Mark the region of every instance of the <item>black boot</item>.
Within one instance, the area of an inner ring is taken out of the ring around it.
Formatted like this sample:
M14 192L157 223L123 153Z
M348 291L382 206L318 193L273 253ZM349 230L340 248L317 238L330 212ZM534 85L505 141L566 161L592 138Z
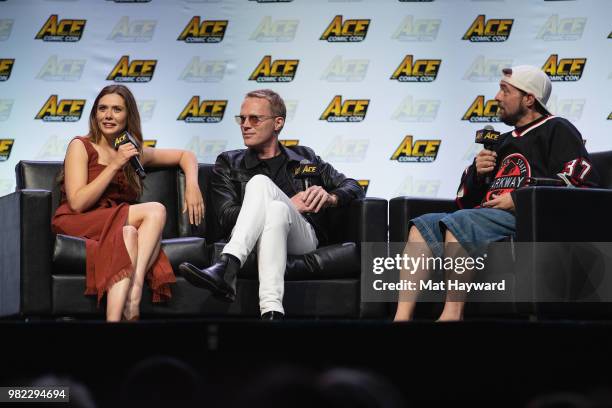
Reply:
M235 300L236 292L237 273L240 268L240 264L237 258L231 255L225 254L221 254L219 262L205 269L200 269L189 263L185 262L179 265L179 269L186 280L195 286L210 290L215 296L219 297L228 302L232 302Z
M261 319L264 320L280 320L284 319L284 314L280 312L276 311L270 311L261 315Z

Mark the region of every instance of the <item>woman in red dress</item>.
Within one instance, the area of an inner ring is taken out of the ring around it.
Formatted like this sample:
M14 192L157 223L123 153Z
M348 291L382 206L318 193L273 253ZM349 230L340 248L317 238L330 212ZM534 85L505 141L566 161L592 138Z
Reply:
M86 238L86 295L97 295L98 303L106 292L107 296L106 321L135 320L139 318L139 308L145 277L153 292L153 302L170 299L170 283L175 282L175 277L166 255L160 250L161 236L166 216L165 207L158 202L135 203L142 190L142 185L132 166L128 164L131 157L138 156L143 166L181 166L186 178L186 199L183 205L183 212L188 212L191 224L199 224L204 214L204 204L198 183L198 166L196 156L191 151L142 147L142 132L136 102L130 90L122 85L111 85L104 88L96 98L89 117L89 134L84 137L77 137L70 142L65 156L62 186L62 201L55 214L52 223L54 232ZM122 144L116 151L113 147L115 138L126 130L139 142L139 149L131 143Z

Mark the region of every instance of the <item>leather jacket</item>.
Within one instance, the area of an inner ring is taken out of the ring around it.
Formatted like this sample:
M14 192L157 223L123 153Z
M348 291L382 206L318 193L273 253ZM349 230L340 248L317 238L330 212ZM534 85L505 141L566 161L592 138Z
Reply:
M240 149L221 153L217 158L211 182L212 188L212 203L221 228L223 237L229 238L240 212L247 182L254 176L260 174L270 176L268 168L257 157L256 152L252 149ZM310 179L313 185L320 185L329 193L337 196L338 200L337 206L345 206L355 199L359 199L365 196L364 191L355 180L346 177L316 155L312 149L304 146L297 146L285 147L279 144L280 150L286 155L287 160L284 166L280 171L289 180L286 184L292 187L294 191L284 191L290 198L299 192L304 191L304 182L293 175L300 162L316 164L318 168L318 175ZM320 246L326 244L328 240L326 209L322 209L319 213L302 214L315 230Z

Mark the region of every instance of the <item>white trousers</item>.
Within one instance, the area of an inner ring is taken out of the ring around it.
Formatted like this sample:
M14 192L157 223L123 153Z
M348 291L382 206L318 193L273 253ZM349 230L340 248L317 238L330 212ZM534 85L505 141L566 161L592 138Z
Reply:
M224 248L222 252L237 257L242 266L250 253L255 247L257 252L259 279L259 297L261 314L271 311L276 311L284 314L282 303L284 292L284 277L286 266L287 254L299 255L313 251L317 247L318 243L314 229L296 209L287 195L275 185L271 179L264 175L256 175L247 182L243 203L229 242Z

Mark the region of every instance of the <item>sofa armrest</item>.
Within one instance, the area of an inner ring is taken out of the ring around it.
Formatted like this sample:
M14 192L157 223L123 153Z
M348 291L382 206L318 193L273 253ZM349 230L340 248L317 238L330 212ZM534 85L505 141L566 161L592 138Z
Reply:
M331 243L352 242L358 243L363 242L386 242L387 238L387 214L388 202L384 198L367 198L355 200L347 207L337 208L331 209L329 214L330 220L330 239Z
M47 314L51 312L51 273L52 235L50 222L51 218L51 192L46 190L22 190L0 198L0 212L2 216L0 224L0 316L20 314Z
M609 211L612 207L612 190L604 189L590 189L555 187L529 187L515 191L516 207L516 230L517 241L532 242L610 242L610 231L612 231L612 215Z
M394 198L389 201L389 242L405 242L408 235L408 225L410 220L421 215L429 213L448 213L456 211L458 209L454 200L448 199L436 199L408 197L404 196Z

